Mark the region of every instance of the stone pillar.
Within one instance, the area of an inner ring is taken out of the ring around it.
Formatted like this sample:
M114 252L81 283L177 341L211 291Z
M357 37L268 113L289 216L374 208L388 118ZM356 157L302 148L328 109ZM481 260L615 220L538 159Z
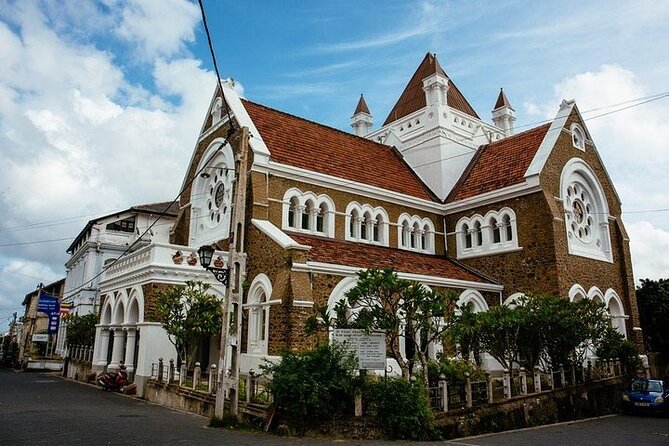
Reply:
M124 330L127 330L127 338L125 352L124 364L126 365L128 373L134 372L134 356L136 345L136 329L128 327Z
M209 393L214 393L216 392L217 380L217 368L216 364L211 364L210 366L209 375L209 379L208 383Z
M193 390L197 389L200 383L201 375L201 367L199 362L196 362L194 371L193 376Z
M465 372L466 381L465 383L466 403L466 407L471 408L473 405L473 398L471 380L469 372Z
M539 366L535 366L534 373L534 387L535 393L541 393L542 390L541 385L541 375Z
M100 333L99 355L96 358L96 362L98 366L106 367L107 365L108 350L109 344L109 339L111 331L109 328L101 328Z
M521 367L519 376L520 382L520 390L522 395L527 395L528 391L527 386L527 380L526 371L524 367Z
M187 368L185 364L183 362L180 368L179 379L179 386L181 386L186 382L187 378Z
M112 357L111 361L108 366L109 369L115 370L119 369L120 365L124 358L124 349L125 333L122 328L116 327L118 328L114 328L112 352Z
M486 373L487 390L488 402L489 403L493 403L494 401L494 381L490 373Z
M512 395L511 394L511 377L508 369L504 369L503 372L503 377L504 395L506 399L510 399Z

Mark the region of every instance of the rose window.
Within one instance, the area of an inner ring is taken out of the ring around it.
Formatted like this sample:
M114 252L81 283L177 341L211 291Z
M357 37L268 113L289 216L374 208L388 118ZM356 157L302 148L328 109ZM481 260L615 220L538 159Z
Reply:
M217 168L213 176L210 177L210 182L207 189L207 196L206 205L208 214L206 218L209 226L214 226L219 224L223 218L224 214L228 211L228 204L230 201L230 190L226 186L226 178L227 170L225 169Z
M567 196L565 202L565 210L567 210L567 217L571 233L583 242L588 242L592 241L594 228L593 207L592 201L590 195L587 190L582 187L579 183L572 183L567 189Z

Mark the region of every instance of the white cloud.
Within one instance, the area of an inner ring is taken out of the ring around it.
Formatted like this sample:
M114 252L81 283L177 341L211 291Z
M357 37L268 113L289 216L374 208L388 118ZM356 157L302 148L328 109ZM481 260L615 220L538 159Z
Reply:
M149 57L160 55L173 55L185 49L185 43L194 41L195 37L193 28L200 20L200 12L198 7L192 2L181 0L130 0L123 6L122 20L117 29L118 35L130 42L140 42L142 51Z
M634 270L635 280L648 279L656 280L662 278L669 278L669 244L669 232L655 228L651 223L644 221L626 225L630 238L630 244Z
M128 78L127 54L105 47L106 41L87 40L83 43L65 30L80 26L73 10L52 18L41 9L53 4L26 0L18 3L8 19L7 11L0 6L0 145L2 171L0 178L0 208L3 213L3 223L0 227L0 245L74 237L83 228L83 221L26 230L2 230L12 227L88 214L101 214L142 203L169 200L176 194L214 87L214 75L201 67L200 60L173 57L194 37L193 27L198 23L197 8L189 1L115 2L107 9L93 9L99 16L89 18L93 22L124 30L125 36L139 38L143 54L162 54L161 58L148 57L139 61L154 73L154 83L140 84ZM0 289L0 308L7 302L19 308L22 296L40 281L51 280L64 273L65 249L70 243L27 244L0 249ZM138 29L140 20L146 20L146 28ZM119 6L124 6L124 16L116 13ZM17 262L22 262L23 267L16 269Z

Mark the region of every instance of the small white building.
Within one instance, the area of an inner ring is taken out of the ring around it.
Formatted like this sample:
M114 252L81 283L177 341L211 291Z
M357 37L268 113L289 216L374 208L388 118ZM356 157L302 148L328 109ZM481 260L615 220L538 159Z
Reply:
M140 249L155 241L168 241L169 233L177 215L178 206L164 202L134 206L128 209L99 217L89 221L67 249L70 259L65 263L66 270L65 289L62 302L65 306L70 306L70 314L83 315L100 312L100 283L103 270L127 251L132 252ZM67 328L66 323L61 321L56 349L56 353L65 356L67 352L65 343ZM146 232L149 227L157 218L159 220Z

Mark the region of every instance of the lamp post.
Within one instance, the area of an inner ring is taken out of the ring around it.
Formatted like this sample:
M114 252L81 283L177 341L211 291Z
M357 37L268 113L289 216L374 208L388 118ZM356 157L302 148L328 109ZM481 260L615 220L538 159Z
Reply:
M218 281L225 286L227 286L229 282L229 268L219 268L210 266L213 255L215 250L212 246L208 245L204 245L198 249L198 253L200 261L201 266L205 269L211 271L214 275L217 281Z

